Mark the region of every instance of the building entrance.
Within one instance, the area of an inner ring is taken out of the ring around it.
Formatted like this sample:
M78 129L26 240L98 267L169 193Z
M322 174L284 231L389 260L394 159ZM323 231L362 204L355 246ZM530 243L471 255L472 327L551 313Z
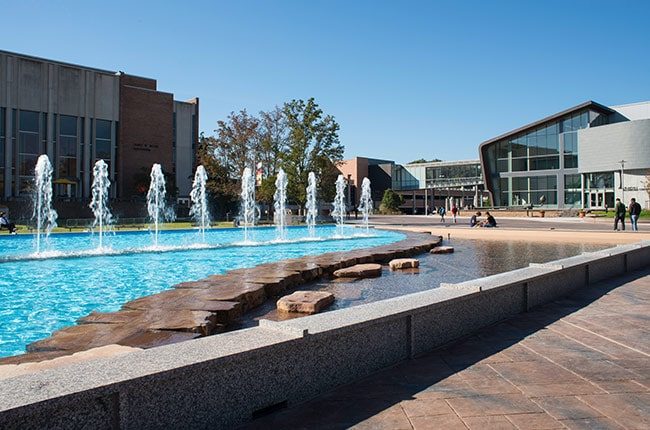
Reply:
M614 204L614 192L605 190L592 190L587 194L587 198L585 201L589 208L603 208L606 206L609 208L613 208Z

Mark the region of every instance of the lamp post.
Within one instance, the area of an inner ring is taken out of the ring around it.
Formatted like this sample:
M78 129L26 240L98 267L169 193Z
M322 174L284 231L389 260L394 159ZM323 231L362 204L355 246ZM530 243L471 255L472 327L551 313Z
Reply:
M621 200L625 206L624 189L624 167L626 160L620 160L619 162L621 165L620 179L621 187Z

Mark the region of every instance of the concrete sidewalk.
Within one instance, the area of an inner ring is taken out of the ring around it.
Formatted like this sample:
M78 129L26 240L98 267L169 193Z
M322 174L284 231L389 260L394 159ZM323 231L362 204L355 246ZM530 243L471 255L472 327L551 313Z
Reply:
M499 227L510 229L539 230L547 230L551 229L577 231L589 231L614 232L614 220L607 218L570 218L550 217L546 218L532 217L501 217L498 212L493 212ZM428 226L452 228L469 228L469 221L471 213L465 211L455 224L451 216L446 216L444 224L440 222L440 217L436 215L432 216L416 215L373 215L370 219L371 224L379 225ZM639 231L647 233L650 229L650 221L645 219L639 221ZM626 231L618 234L633 234L629 218L625 218ZM354 223L361 222L353 219L345 222ZM483 215L480 219L485 220L484 210Z
M559 428L587 429L650 429L650 278L650 269L615 280L600 283L571 296L485 329L455 344L401 364L297 406L256 420L245 428L258 429L332 429L351 428L384 429L551 429Z

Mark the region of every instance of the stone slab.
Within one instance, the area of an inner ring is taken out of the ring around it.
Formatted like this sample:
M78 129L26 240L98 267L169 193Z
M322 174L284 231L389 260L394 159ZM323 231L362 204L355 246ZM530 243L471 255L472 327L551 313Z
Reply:
M453 253L455 249L451 246L437 246L432 249L431 249L430 253L435 254L444 254Z
M287 296L283 297L277 301L277 307L278 311L299 313L314 314L319 312L334 302L334 295L330 293L321 291L297 291Z
M404 258L402 259L394 259L389 262L389 266L391 270L399 270L413 268L419 268L419 260L414 258Z
M381 276L382 268L380 264L372 263L367 263L365 264L359 264L345 268L339 269L334 272L334 277L345 278L364 278L377 277Z

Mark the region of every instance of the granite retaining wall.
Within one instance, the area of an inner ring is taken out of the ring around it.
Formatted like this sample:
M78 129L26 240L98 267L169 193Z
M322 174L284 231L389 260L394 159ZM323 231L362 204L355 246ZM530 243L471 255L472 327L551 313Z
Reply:
M243 423L274 409L302 402L338 385L348 383L385 367L432 349L500 320L555 299L600 280L650 265L650 241L581 255L458 284L444 284L432 290L283 322L263 321L256 327L130 353L109 359L100 359L4 380L0 387L0 428L226 428Z

